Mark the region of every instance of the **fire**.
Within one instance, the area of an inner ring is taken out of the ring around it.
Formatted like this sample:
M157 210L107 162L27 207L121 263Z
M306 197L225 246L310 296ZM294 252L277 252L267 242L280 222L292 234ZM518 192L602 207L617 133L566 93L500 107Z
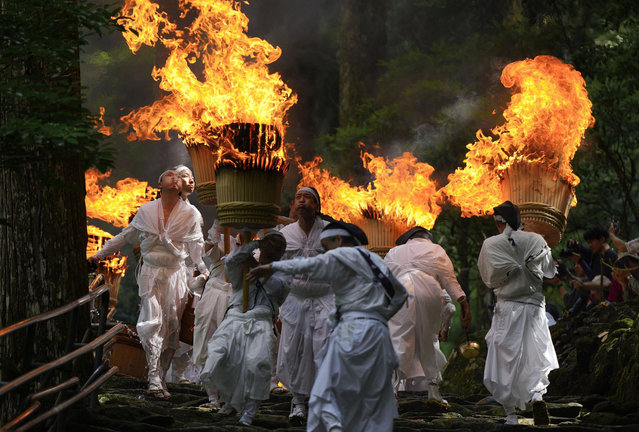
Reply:
M92 225L87 225L87 229L88 239L86 251L86 257L88 258L92 256L101 249L108 240L115 236ZM117 275L124 276L127 265L127 257L121 257L119 252L101 261L100 262L98 271L102 273L103 271L108 270L112 273Z
M101 181L106 179L111 175L110 171L102 175L96 169L88 169L85 174L86 189L87 193L85 199L87 217L94 218L109 222L118 227L124 227L128 225L130 216L135 213L140 206L150 201L157 195L158 189L150 187L148 183L131 178L126 178L117 182L115 188L105 185L97 184Z
M335 218L354 223L360 223L362 219L378 219L385 223L405 228L416 225L431 229L441 209L437 202L438 196L436 183L430 177L433 173L433 167L425 163L418 162L416 157L407 152L390 161L382 157L376 157L362 150L361 157L364 168L370 172L374 179L365 186L352 186L347 182L333 176L326 170L318 168L323 159L316 157L313 161L298 165L301 175L300 186L312 186L317 189L322 199L322 211Z
M106 111L105 107L99 107L99 109L100 115L95 124L95 127L99 133L101 133L104 135L109 136L113 134L113 129L115 129L111 126L107 126L104 121L104 115Z
M170 52L164 66L154 68L151 75L166 94L152 104L135 110L120 119L131 128L129 140L159 140L161 134L168 135L169 131L176 130L187 146L199 143L216 150L226 146L226 152L238 152L232 144L220 138L226 125L237 123L256 124L273 126L280 136L284 135L286 111L297 101L297 97L277 73L269 73L268 65L280 57L282 50L258 38L252 38L247 35L248 19L241 11L239 2L230 0L180 0L180 21L174 20L155 3L149 0L126 0L120 14L128 19L121 22L128 28L124 35L133 54L143 45L154 46L157 42ZM271 149L283 158L283 146Z
M552 56L539 56L507 65L502 72L501 81L506 88L512 88L513 94L507 108L504 112L505 123L491 130L497 139L485 135L480 129L476 134L477 142L469 144L464 167L449 176L449 183L443 190L451 202L460 207L464 216L489 214L502 200L500 185L502 174L515 163L540 164L553 172L555 179L564 181L573 188L581 181L572 171L571 162L584 137L586 129L593 126L594 120L591 114L592 106L585 87L585 82L580 73L571 66Z
M298 162L298 169L301 175L299 186L311 186L317 189L321 198L322 206L322 212L336 219L348 222L355 223L363 217L362 210L368 208L368 195L364 189L360 187L353 187L347 182L331 175L329 171L319 168L322 158L318 156L312 161L302 164Z

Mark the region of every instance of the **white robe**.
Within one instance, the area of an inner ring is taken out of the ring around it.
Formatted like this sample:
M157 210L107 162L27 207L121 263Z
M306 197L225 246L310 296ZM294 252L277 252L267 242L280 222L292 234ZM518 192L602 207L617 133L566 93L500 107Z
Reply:
M486 336L488 351L484 374L484 384L496 400L505 407L517 407L522 410L535 393L545 394L550 371L559 367L549 330L545 310L545 300L542 291L543 277L551 278L556 274L551 252L543 237L535 233L511 230L508 226L503 233L484 240L478 261L478 266L483 282L496 293L497 301L490 330Z
M329 284L310 281L307 276L299 274L293 276L290 282L290 293L280 309L280 317L282 324L277 360L277 377L292 393L309 396L316 375L315 358L324 344L330 332L329 315L334 306L333 294ZM317 216L308 237L297 222L285 226L281 231L287 242L286 251L281 260L287 260L303 257L313 257L323 252L319 236L327 222Z
M149 377L155 384L159 384L159 377L164 375L170 364L160 364L160 357L166 350L176 350L179 346L180 321L186 304L188 291L185 259L189 257L201 272L206 272L206 266L202 260L203 246L203 238L198 216L190 205L179 199L165 223L161 198L141 206L131 223L122 232L106 243L96 255L100 258L107 256L122 248L126 243L133 244L140 243L140 249L144 264L138 267L136 276L141 300L141 308L136 328L146 354Z
M446 364L446 359L440 348L438 336L442 323L443 308L446 303L442 288L442 284L451 297L457 299L464 295L455 275L452 263L442 247L427 239L417 238L390 250L384 260L388 266L404 285L411 296L407 301L406 307L402 308L389 322L389 327L394 346L399 358L398 377L406 390L423 391L428 390L428 383L439 383L441 379L441 371Z
M311 392L307 431L327 431L334 427L351 432L391 431L397 410L392 383L392 374L397 365L397 357L394 351L386 322L403 304L407 296L406 290L388 269L381 258L362 247L341 247L312 258L275 262L272 269L288 274L307 274L311 279L330 283L335 294L335 304L341 316L317 358L317 375ZM367 254L393 284L394 295L390 298L381 284L374 277L371 269L358 250Z
M210 275L195 309L194 337L193 342L193 360L195 364L204 365L208 355L208 343L214 333L224 318L225 313L227 309L231 291L231 284L225 280L224 265L224 260L220 260L211 269Z
M278 309L286 296L288 290L283 280L276 275L261 281L263 289L258 287L255 283L250 284L248 297L249 301L247 313L242 312L243 271L244 263L259 243L251 242L232 252L226 259L225 269L233 288L229 309L226 316L209 341L207 349L208 355L200 378L207 389L217 388L220 401L229 404L241 413L248 399L263 400L269 399L272 370L272 352L276 339L273 326L273 317L277 315Z
M441 315L443 299L442 290L434 278L417 270L409 270L398 274L398 280L406 287L409 297L406 303L391 319L388 324L394 348L399 358L398 377L401 381L399 385L405 390L416 391L427 391L429 383L438 383L442 380L441 371L446 364L446 358L440 349L438 337L441 324Z

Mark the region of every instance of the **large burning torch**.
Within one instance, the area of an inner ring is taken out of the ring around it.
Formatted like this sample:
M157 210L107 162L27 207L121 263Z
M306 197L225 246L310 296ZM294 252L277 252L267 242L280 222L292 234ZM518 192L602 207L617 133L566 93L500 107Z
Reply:
M175 129L183 140L192 159L199 202L206 204L217 204L218 218L223 226L241 230L246 241L257 229L275 226L279 207L282 182L288 167L283 144L286 112L298 99L276 73L270 74L267 66L279 58L281 50L258 38L247 36L248 18L240 11L240 2L229 0L200 1L184 0L179 3L182 13L180 20L174 21L151 0L127 0L121 12L128 19L123 22L129 31L123 33L134 54L143 44L154 46L157 42L169 50L168 58L163 66L154 68L152 75L166 95L151 105L133 111L120 119L130 127L129 139L158 140L160 135Z
M372 180L362 186L353 186L349 183L331 175L327 170L319 168L321 157L298 166L302 177L300 185L314 186L322 197L323 212L335 218L360 225L368 237L370 250L383 256L393 247L396 239L411 226L418 225L430 229L441 211L438 201L437 184L430 178L434 170L432 166L418 161L410 152L390 160L361 151L361 159L364 167L370 174Z
M592 107L581 74L572 67L551 56L539 56L507 65L502 72L501 81L504 86L512 89L513 94L507 108L503 114L506 122L491 131L497 138L485 136L481 130L477 132L477 142L469 144L464 167L449 176L449 184L443 189L452 203L460 207L464 216L489 214L493 207L508 199L519 206L525 230L537 232L543 236L551 247L558 243L565 229L570 207L576 205L574 190L580 180L572 171L571 162L584 137L586 129L593 126Z

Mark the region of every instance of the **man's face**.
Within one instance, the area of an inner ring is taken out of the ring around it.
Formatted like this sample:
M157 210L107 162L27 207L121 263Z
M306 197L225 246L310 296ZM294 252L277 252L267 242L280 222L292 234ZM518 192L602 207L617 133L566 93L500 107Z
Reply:
M163 192L172 191L180 192L182 189L182 181L180 176L177 171L170 170L165 172L163 176L159 185L160 188Z
M314 196L310 192L301 190L297 192L295 196L295 210L296 214L300 217L309 216L313 216L317 215L318 211L318 205L316 202Z
M270 235L265 237L264 239L260 241L260 249L259 263L262 264L268 264L268 263L280 260L284 252L286 247L286 243L284 239L274 235Z
M182 180L182 193L188 195L194 192L195 184L192 172L189 170L184 169L179 172L179 174Z

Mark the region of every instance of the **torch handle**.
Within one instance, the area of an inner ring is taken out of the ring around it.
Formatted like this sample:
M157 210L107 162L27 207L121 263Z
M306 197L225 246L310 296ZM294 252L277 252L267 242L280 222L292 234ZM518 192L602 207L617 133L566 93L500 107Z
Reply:
M230 228L226 227L223 228L224 244L224 255L228 255L230 252Z
M247 312L248 308L249 288L249 283L247 279L247 275L249 270L248 264L245 264L243 271L243 308L242 306L243 313ZM246 231L242 233L243 244L247 244L251 240L252 236L251 232Z

